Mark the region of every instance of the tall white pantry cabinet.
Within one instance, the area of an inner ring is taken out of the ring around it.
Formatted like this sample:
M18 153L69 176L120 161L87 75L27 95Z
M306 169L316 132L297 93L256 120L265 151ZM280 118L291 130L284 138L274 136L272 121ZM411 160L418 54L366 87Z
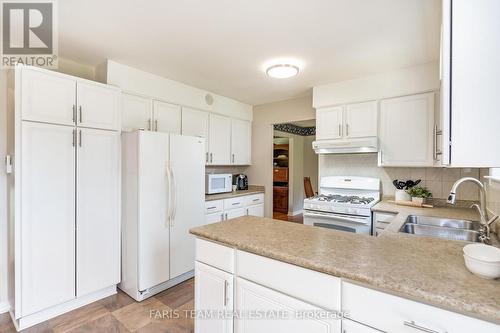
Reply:
M11 75L9 85L8 144L12 165L12 173L9 178L9 273L9 299L11 306L11 314L18 329L22 329L109 295L116 293L116 285L120 280L120 179L121 175L120 158L120 92L117 88L42 69L27 67L18 67Z

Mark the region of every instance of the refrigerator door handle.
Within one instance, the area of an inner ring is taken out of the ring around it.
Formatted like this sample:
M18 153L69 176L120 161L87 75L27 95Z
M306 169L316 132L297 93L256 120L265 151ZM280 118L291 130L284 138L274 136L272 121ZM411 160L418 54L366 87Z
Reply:
M168 195L167 205L165 226L168 227L170 226L171 213L171 206L172 208L171 201L171 174L170 169L168 161L166 167L167 187L167 197Z
M174 225L174 221L176 214L177 197L176 196L177 191L176 184L175 175L172 169L173 168L170 168L171 176L171 188L172 208L170 220L170 224L172 228Z

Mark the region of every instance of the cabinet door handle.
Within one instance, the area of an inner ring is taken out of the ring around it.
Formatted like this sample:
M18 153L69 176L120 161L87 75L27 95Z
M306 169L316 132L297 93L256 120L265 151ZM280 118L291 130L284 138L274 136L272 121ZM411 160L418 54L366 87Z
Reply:
M434 126L433 144L434 148L433 150L434 160L437 160L439 155L443 154L441 153L443 152L438 151L438 136L441 135L442 135L442 131L439 131L437 127L437 125Z
M82 147L82 130L79 130L79 147Z
M155 120L155 129L153 130L158 131L158 120Z
M73 123L76 123L76 112L77 106L74 104L72 108L73 113L72 115L72 119Z
M232 162L234 165L235 159L235 154L232 154Z
M147 130L150 131L151 129L151 118L149 118L147 124Z
M338 136L341 137L342 135L342 126L340 123L338 126Z
M349 124L346 123L346 136L349 136Z
M221 216L221 221L224 221L224 213L222 213Z
M227 305L227 295L228 283L225 279L224 284L224 290L223 295L224 299L223 302L225 308Z
M82 123L82 118L83 120L82 115L82 107L80 104L79 109L79 122Z
M208 163L209 159L209 154L210 153L206 152L206 163Z
M228 214L226 212L225 214L225 220L229 219L228 218Z
M72 146L75 147L75 142L76 132L73 128L72 133Z
M214 162L213 161L213 153L210 153L210 163Z
M413 321L404 321L404 326L410 327L423 332L430 333L447 333L446 331L442 332L441 332L434 330L418 325Z

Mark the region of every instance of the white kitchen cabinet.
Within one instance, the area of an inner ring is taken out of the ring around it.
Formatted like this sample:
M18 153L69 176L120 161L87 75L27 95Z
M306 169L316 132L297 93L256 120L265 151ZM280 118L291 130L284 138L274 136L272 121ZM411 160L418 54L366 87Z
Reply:
M209 165L227 165L231 164L231 118L214 114L210 114L209 148Z
M65 125L73 125L76 120L76 81L72 78L68 76L55 73L48 73L44 71L33 68L30 70L22 71L20 79L23 93L21 97L21 106L22 110L21 114L22 120L27 120Z
M434 92L382 100L380 104L380 138L379 166L397 166L414 167L433 166L434 162Z
M90 129L78 129L77 160L77 223L76 292L77 296L82 296L120 282L120 266L118 258L120 257L120 134L115 131L110 131Z
M202 137L206 139L206 162L209 163L209 139L208 141L209 133L209 113L207 112L194 109L186 107L182 107L182 135L188 135Z
M77 121L78 126L83 127L101 129L116 130L116 131L120 129L120 114L120 91L116 88L107 86L99 83L89 82L77 82Z
M145 97L133 95L132 94L122 93L121 95L122 101L122 105L121 124L123 131L131 131L140 129L151 130L152 120L152 103L151 99Z
M365 325L363 325L354 321L347 319L343 319L342 322L342 333L381 333L381 331L375 329Z
M235 302L234 306L237 313L255 313L261 315L273 313L284 317L282 319L273 317L269 318L263 317L249 318L248 316L240 318L235 322L235 333L259 333L263 332L284 333L340 333L340 319L324 319L319 315L305 319L301 317L301 314L317 312L319 314L327 313L327 311L316 307L304 302L273 290L238 277L237 276L235 286Z
M247 165L251 164L250 158L251 154L251 123L248 121L236 119L231 119L231 164L236 165Z
M498 125L500 121L500 95L498 91L498 79L500 72L500 63L497 58L500 53L500 40L497 35L500 30L500 21L497 16L500 11L500 2L496 0L480 0L476 1L458 0L443 0L443 18L441 78L441 111L443 115L443 130L442 143L443 149L442 164L456 167L500 167L500 154L496 153L498 149Z
M155 131L178 134L181 134L181 107L178 105L171 104L155 100L153 102L153 130Z
M204 264L197 261L195 264L195 310L201 313L204 311L211 311L215 314L232 313L233 309L233 275L223 271ZM195 332L200 333L212 332L229 333L233 332L233 320L230 315L226 318L204 318L197 319L195 327Z
M207 214L206 217L206 223L208 224L220 222L224 220L224 214L221 212L217 213Z
M20 242L19 264L21 274L15 277L21 279L20 289L22 298L16 298L16 316L26 316L47 308L75 298L75 156L74 129L71 127L30 122L23 122L22 126L21 169L21 205Z
M226 220L240 217L248 215L245 208L239 208L235 209L225 210L225 220Z
M345 105L344 128L344 135L346 138L377 137L378 120L377 102L373 101L368 102Z
M344 108L340 106L341 107L334 107L318 109L316 112L316 140L321 140L338 139L342 138L343 134L343 112Z
M363 287L343 281L342 286L342 308L349 311L349 318L358 322L377 329L384 332L393 332L410 333L422 331L423 332L443 332L465 333L474 332L489 333L498 332L498 325L441 309L431 306Z
M247 215L249 216L264 217L264 204L257 204L259 205L255 205L247 207Z

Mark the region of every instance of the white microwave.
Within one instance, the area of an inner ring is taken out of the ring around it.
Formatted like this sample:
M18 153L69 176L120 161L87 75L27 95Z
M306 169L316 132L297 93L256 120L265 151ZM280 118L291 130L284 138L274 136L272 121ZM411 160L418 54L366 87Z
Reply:
M232 191L232 174L205 174L205 194L212 194L223 193Z

